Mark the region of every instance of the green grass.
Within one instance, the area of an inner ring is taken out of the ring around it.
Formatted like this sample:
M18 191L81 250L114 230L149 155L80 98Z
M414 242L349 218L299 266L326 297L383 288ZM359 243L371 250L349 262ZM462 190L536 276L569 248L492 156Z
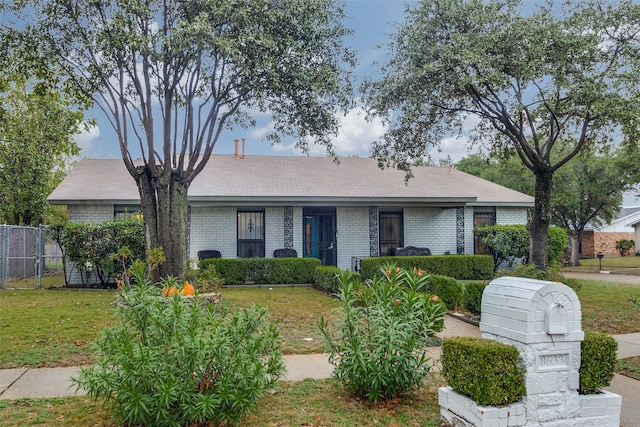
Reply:
M617 370L620 374L627 376L636 380L640 380L640 357L630 357L632 358L623 359L618 361L618 365Z
M631 255L623 257L617 256L605 256L602 260L602 269L607 271L630 274L640 274L640 256ZM600 260L596 258L580 259L580 266L576 267L568 267L567 270L572 271L595 271L599 270L600 264Z
M335 310L338 306L337 301L325 294L313 288L303 288L277 287L270 290L266 288L238 288L230 287L221 289L223 301L228 301L238 306L245 306L253 302L258 302L269 310L272 321L277 325L284 340L281 347L284 354L305 354L322 352L324 348L321 335L315 325L322 315L328 318L336 316Z
M582 313L582 329L591 329L611 334L619 334L640 332L640 312L637 305L632 302L640 297L640 285L634 284L625 284L588 280L580 280L582 287L576 292L581 303Z
M309 380L281 383L279 389L272 394L259 399L256 411L245 418L240 424L244 427L294 426L331 426L340 427L363 426L392 427L407 426L433 427L441 425L436 386L428 386L404 398L375 404L360 401L345 393L335 380ZM0 425L5 426L45 425L50 426L93 426L114 427L119 426L101 405L86 397L73 397L60 399L28 399L12 401L0 401Z
M44 290L8 290L0 291L0 341L0 368L8 368L24 366L37 367L60 366L72 366L90 363L94 360L91 348L91 344L97 337L101 330L113 322L111 304L116 292L103 291Z

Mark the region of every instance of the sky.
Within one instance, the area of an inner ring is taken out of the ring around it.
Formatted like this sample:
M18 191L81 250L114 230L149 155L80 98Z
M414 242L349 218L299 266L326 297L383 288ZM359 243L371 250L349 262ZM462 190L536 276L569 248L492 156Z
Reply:
M345 0L345 10L347 17L345 24L355 32L345 40L345 44L357 53L358 63L356 70L356 90L363 78L378 75L376 61L384 62L384 51L378 47L387 43L395 32L396 24L403 22L406 0ZM341 129L334 142L338 156L355 156L368 157L370 144L384 133L385 129L380 121L366 122L362 109L356 108L341 118ZM300 151L295 149L293 141L284 142L273 146L263 138L268 125L268 121L258 119L257 127L247 129L239 128L222 135L213 152L217 154L234 154L234 139L245 138L245 154L274 155L303 155ZM94 109L87 113L98 121L96 126L79 135L76 139L82 149L81 157L100 158L120 158L120 153L116 138L110 126L100 111ZM432 153L433 158L437 160L448 155L455 161L467 154L464 142L452 137L443 140L443 153ZM325 155L326 151L324 147L310 146L310 155Z

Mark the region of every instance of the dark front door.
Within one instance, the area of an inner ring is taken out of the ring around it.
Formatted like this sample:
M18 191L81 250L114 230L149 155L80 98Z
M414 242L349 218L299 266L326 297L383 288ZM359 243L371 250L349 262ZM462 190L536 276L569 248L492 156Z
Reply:
M335 208L313 207L315 208L304 208L303 213L303 257L319 258L323 265L337 265L336 246L336 213Z

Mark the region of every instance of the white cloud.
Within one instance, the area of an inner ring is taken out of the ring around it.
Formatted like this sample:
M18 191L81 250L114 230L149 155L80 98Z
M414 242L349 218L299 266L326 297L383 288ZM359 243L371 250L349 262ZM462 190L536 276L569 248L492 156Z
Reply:
M74 139L80 148L82 152L89 152L93 150L92 144L94 140L100 136L100 128L96 125L87 125L87 127L82 127L81 132L75 135L74 134Z
M368 157L370 153L370 149L371 143L382 136L386 129L381 119L376 118L368 122L366 119L366 114L363 108L360 106L351 110L344 116L338 118L340 125L338 134L332 141L336 154L340 156L355 156ZM295 148L295 143L288 144L282 143L274 146L273 151L279 153L291 152L300 153L300 150ZM309 147L309 154L313 156L321 156L326 155L326 147L320 145L312 144Z

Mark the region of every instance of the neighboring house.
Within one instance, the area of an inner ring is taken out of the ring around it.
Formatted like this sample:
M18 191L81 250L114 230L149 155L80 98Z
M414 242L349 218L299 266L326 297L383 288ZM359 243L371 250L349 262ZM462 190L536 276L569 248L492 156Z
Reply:
M638 229L632 224L640 222L640 207L626 207L621 209L617 217L608 224L603 225L594 229L586 230L583 233L580 254L583 257L595 257L597 253L601 252L606 256L619 256L619 252L615 247L617 241L623 239L630 240L634 240L634 228L636 228L635 233L636 248L640 248L640 235Z
M276 249L285 248L296 249L298 256L319 258L325 264L350 269L360 258L390 254L393 248L408 246L429 248L433 254L472 254L480 249L474 243L473 226L491 224L524 224L534 201L532 197L453 169L421 166L413 169L414 177L405 183L405 173L394 169L380 169L376 160L365 158L341 158L336 163L332 157L300 157L214 155L189 189L189 226L188 251L190 259L197 259L199 250L218 250L223 257L272 257ZM68 206L69 220L81 222L106 220L140 208L139 196L135 183L120 160L85 159L80 161L49 197L49 203Z

